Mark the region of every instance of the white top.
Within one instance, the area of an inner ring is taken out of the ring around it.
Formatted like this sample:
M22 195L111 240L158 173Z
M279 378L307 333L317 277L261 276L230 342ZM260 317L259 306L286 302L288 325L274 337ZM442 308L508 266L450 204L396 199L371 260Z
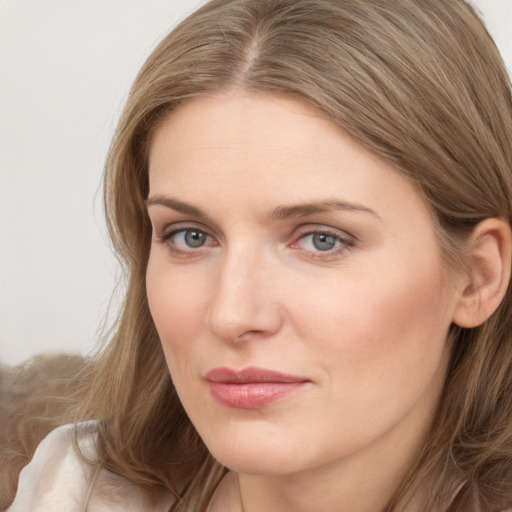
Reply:
M125 479L104 469L97 471L95 467L82 460L77 454L73 445L74 425L65 425L54 430L40 443L31 462L21 471L17 494L14 501L6 512L160 512L170 507L171 500L163 507L162 503L157 505L149 503L142 490ZM93 432L80 437L79 445L85 456L93 458L95 453L94 443L96 436ZM94 491L86 508L87 499L94 483Z

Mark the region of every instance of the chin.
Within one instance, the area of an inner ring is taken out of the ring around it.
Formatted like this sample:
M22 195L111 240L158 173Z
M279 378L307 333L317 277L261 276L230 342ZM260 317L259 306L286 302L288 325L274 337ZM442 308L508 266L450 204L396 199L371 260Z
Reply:
M285 465L295 460L298 447L283 435L283 429L265 419L252 417L242 419L235 414L221 420L213 414L200 415L194 410L189 417L197 432L210 453L219 463L231 470L238 472L252 474L275 474L280 473Z
M258 434L252 435L248 433L211 438L212 436L203 439L213 457L224 466L239 473L248 474L258 474L279 475L291 473L302 470L301 463L297 455L301 452L300 447L281 437L266 435L261 429Z
M293 473L298 471L302 468L290 466L291 459L287 456L281 457L274 455L258 453L224 453L214 454L212 451L212 455L224 466L231 470L241 474L264 475L281 475Z

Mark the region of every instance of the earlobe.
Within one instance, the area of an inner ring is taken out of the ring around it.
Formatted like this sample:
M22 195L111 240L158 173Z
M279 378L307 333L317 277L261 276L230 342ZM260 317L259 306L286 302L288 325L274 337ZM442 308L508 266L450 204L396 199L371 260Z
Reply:
M470 328L478 326L487 320L499 306L504 297L510 280L512 256L512 238L510 225L506 220L499 218L488 218L478 224L473 231L469 253L467 257L468 268L465 282L461 283L460 296L454 312L453 322L462 328Z

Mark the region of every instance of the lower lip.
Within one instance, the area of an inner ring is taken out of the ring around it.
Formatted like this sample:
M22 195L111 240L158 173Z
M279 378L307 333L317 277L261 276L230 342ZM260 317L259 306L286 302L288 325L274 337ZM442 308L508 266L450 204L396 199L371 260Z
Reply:
M264 407L273 403L297 391L307 383L305 382L293 382L289 383L275 382L239 383L209 382L210 389L211 393L216 401L228 407L242 409L256 409Z

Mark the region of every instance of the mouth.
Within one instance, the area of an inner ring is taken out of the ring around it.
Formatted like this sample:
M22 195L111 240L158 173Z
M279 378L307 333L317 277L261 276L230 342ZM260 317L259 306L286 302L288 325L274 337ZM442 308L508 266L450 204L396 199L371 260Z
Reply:
M260 409L296 392L311 381L303 377L294 376L255 367L249 367L239 371L226 368L216 368L208 372L205 377L213 397L219 403L227 407L241 409Z

